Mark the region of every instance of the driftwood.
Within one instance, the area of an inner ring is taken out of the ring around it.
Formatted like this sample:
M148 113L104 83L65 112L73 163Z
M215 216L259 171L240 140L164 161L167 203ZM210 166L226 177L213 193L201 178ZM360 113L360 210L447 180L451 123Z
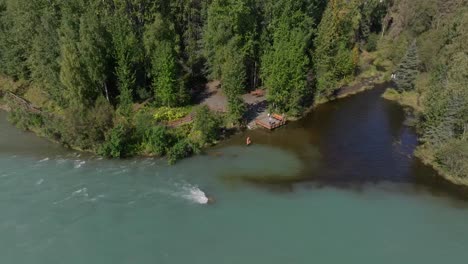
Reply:
M7 91L5 94L5 98L11 103L15 103L12 105L10 103L10 108L13 108L13 106L17 106L21 107L27 111L31 113L38 114L42 114L42 111L38 108L33 105L32 104L32 103L25 99L11 92Z

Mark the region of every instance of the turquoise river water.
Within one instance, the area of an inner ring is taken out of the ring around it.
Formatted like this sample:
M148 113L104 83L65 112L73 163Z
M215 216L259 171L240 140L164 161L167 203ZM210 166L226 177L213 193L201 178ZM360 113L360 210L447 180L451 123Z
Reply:
M415 133L405 125L405 112L398 106L379 97L383 89L375 89L356 96L321 106L306 118L271 133L262 130L250 131L234 137L201 155L170 166L158 159L107 160L66 150L31 134L19 131L7 123L5 113L0 113L0 263L10 264L23 263L51 264L56 263L78 264L101 263L239 264L244 263L266 264L335 263L410 263L466 263L468 259L468 204L464 190L459 190L439 179L432 170L423 165L411 155L417 142ZM246 135L251 137L254 143L250 148L243 145ZM204 204L207 194L217 201L209 205Z

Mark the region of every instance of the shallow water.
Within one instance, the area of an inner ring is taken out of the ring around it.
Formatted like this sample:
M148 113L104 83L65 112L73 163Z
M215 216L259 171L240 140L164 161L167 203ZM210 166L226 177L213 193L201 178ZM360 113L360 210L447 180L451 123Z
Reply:
M468 257L468 205L464 191L445 183L430 169L424 166L411 155L417 141L413 130L404 126L404 112L399 106L379 98L382 89L375 90L322 106L305 118L273 133L260 130L238 135L201 155L169 167L164 161L155 159L107 160L66 150L28 133L20 132L6 123L4 113L0 113L0 263L269 263L464 263ZM243 145L246 136L250 136L254 144L248 148ZM206 196L215 197L216 203L205 206Z

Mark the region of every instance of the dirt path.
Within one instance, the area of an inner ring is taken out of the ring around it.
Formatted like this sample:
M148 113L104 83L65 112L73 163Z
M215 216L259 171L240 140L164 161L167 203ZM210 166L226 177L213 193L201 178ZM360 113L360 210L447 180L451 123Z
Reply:
M220 87L220 82L218 81L212 81L206 84L204 92L201 93L199 100L201 105L206 105L213 111L220 112L224 113L227 112L228 106L227 98L219 87Z
M213 111L225 113L228 111L228 102L226 97L220 87L220 81L213 81L206 84L204 92L200 95L199 100L200 105L206 105ZM249 93L242 95L242 98L245 103L247 107L247 111L245 115L246 121L250 128L255 127L255 119L261 117L267 116L267 103L265 95L261 96L255 96Z
M242 97L247 106L247 111L245 115L246 121L249 128L253 128L256 127L255 120L258 118L263 118L267 117L268 111L268 106L266 98L266 96L254 96L250 94L246 94L242 96Z

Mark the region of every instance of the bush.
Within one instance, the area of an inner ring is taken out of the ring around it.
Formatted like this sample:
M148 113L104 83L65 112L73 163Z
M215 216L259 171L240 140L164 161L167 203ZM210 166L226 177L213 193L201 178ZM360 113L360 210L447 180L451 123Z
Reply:
M192 144L189 140L185 139L183 139L175 144L172 148L168 151L167 156L169 164L173 164L177 162L179 160L188 157L197 152L198 152L198 148Z
M186 107L180 107L176 108L168 107L161 107L156 109L153 115L155 121L159 122L163 122L172 121L182 118L186 116L190 113L190 108Z
M20 107L15 108L11 107L12 111L10 112L8 117L9 121L15 125L17 127L23 130L29 130L38 129L42 127L43 125L43 120L41 115L37 114L30 113Z
M72 106L65 110L65 114L62 120L61 126L58 121L53 125L60 125L61 133L63 137L63 141L72 146L75 147L86 150L96 150L106 139L106 134L113 126L114 110L104 97L99 97L96 101L94 107L90 109L78 106Z
M221 118L217 115L209 110L208 106L203 106L198 108L195 114L195 116L191 134L195 134L198 135L199 144L204 145L209 143L213 143L214 141L218 139L220 133L219 129L221 125Z
M100 149L99 154L107 157L118 158L122 158L131 156L133 154L134 150L135 141L133 136L134 132L134 128L124 123L120 123L108 132L106 136L106 140Z
M155 126L150 129L146 131L145 136L143 140L143 145L145 146L145 150L151 153L156 155L161 156L165 155L170 147L173 145L175 140L173 135L169 132L167 128L163 126Z
M439 149L435 155L437 163L446 171L451 175L459 179L468 180L468 142L460 140L451 140Z
M146 108L143 108L136 113L133 121L135 126L136 132L136 136L137 136L139 140L144 140L147 131L151 129L152 127L156 125L156 121L155 123L152 113Z
M365 48L368 52L372 52L377 50L377 46L379 38L379 35L375 33L371 33L373 34L370 34L366 44Z

